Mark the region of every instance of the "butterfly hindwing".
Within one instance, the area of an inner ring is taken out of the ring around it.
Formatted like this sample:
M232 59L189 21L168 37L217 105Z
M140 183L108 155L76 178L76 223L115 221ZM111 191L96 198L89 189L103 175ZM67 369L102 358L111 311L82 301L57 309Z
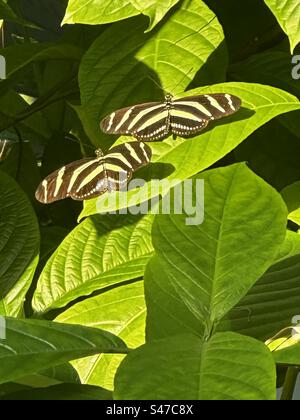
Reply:
M103 157L100 163L93 168L90 168L89 173L83 175L81 183L76 190L76 191L71 194L71 198L79 200L88 199L96 197L107 191L117 191L126 187L133 174L133 172L149 163L151 158L151 149L145 144L141 142L131 142L127 143L124 143L109 150L108 154Z
M241 105L241 101L238 97L228 94L207 94L203 95L192 96L184 98L173 100L174 109L179 110L184 110L191 113L191 114L200 118L211 120L222 118L237 112Z
M209 95L200 95L183 98L173 101L172 108L170 112L171 116L171 127L172 133L183 137L197 134L205 128L211 120L215 120L233 114L241 107L241 100L235 96L227 94L211 94Z

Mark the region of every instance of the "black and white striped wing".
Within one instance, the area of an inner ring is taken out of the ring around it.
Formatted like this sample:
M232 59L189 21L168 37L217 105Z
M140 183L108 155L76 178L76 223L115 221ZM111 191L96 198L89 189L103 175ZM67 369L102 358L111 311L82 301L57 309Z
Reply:
M169 125L168 121L169 117L169 113L164 103L162 102L150 102L147 103L136 105L118 110L112 113L103 119L100 124L101 130L105 133L123 135L131 135L140 141L155 141L161 139L167 135L169 131Z
M94 168L99 166L99 159L93 158L86 158L71 163L53 172L44 179L36 190L36 199L42 203L51 203L71 196L71 195L78 187L79 182L83 179L86 174L90 173Z
M82 159L71 163L54 172L45 178L39 186L36 192L36 196L37 200L43 203L51 203L69 197L75 200L87 200L99 196L108 191L118 190L125 186L131 177L133 172L140 167L147 165L150 161L151 157L151 149L143 143L131 142L112 148L106 156L102 157Z
M138 169L150 163L152 153L150 147L142 142L128 142L115 147L109 150L108 154L104 156L98 165L98 169L96 168L82 180L76 191L71 194L71 198L78 200L84 200L96 197L107 191L109 192L121 190L126 187L134 172Z
M170 124L172 133L183 137L195 135L206 127L211 120L219 119L237 112L241 105L241 100L236 96L228 94L212 94L208 95L191 96L173 101L170 113Z

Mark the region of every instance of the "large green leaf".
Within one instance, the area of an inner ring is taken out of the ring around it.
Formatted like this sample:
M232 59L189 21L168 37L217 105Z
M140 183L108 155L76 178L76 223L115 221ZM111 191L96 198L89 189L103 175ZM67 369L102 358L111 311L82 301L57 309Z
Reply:
M0 269L0 314L5 315L16 316L21 315L25 296L30 286L38 261L39 247L39 233L38 224L33 210L27 198L23 192L12 178L4 173L0 172Z
M35 43L31 44L12 45L1 50L1 54L5 57L7 64L7 77L11 78L16 73L28 65L34 62L54 60L64 60L79 61L81 58L83 50L76 46L69 44L50 44Z
M234 333L215 334L208 342L202 342L199 338L192 335L182 335L149 343L130 353L123 361L116 376L114 399L140 399L187 400L275 400L275 390L276 382L275 365L271 354L265 345L249 337L244 337Z
M72 24L76 23L91 24L101 24L113 22L131 17L140 14L138 10L134 8L130 0L117 0L113 1L109 0L69 0L68 5L62 24Z
M59 384L44 388L40 388L9 393L0 398L2 400L53 400L108 400L113 398L110 392L106 390L99 387L86 385L76 384Z
M281 192L282 196L286 203L289 211L288 219L300 225L300 181L298 181L284 188Z
M298 159L300 152L300 143L299 138L294 135L275 119L255 132L234 150L234 155L238 161L246 161L251 169L258 175L274 187L279 190L292 183L300 179L300 169Z
M300 108L300 103L295 97L286 92L267 86L243 83L228 83L195 89L186 94L204 94L216 92L225 92L236 95L242 99L243 107L238 113L217 124L212 124L209 129L205 131L200 135L188 140L178 138L174 141L173 139L151 144L153 152L152 162L163 164L167 167L171 165L175 168L168 179L176 182L186 179L207 168L227 154L256 130L277 115ZM144 202L157 193L151 189L151 185L148 181L140 190L135 189L127 193L119 192L104 195L100 198L86 201L81 217L87 216L104 211L111 211L124 207L124 194L127 194L127 203L133 204ZM146 178L151 178L151 164ZM169 187L165 186L164 192L168 191ZM154 167L154 177L157 178Z
M143 14L149 17L150 21L149 29L148 27L147 32L154 28L163 18L170 9L180 1L178 0L139 0L130 0L133 6Z
M42 370L50 367L59 365L70 360L94 354L103 353L127 353L127 348L121 339L105 331L101 331L91 328L81 326L56 323L48 321L24 320L10 318L6 318L6 336L5 340L0 341L0 383L4 383Z
M153 242L157 257L149 263L145 278L146 299L148 311L147 327L149 337L160 337L169 334L177 334L185 330L191 330L198 335L210 334L215 322L221 319L244 295L273 262L285 237L286 231L286 208L279 194L271 187L249 170L245 164L238 164L227 167L211 170L203 173L200 178L204 179L205 185L204 204L204 221L201 225L189 226L186 223L187 214L179 215L174 214L157 216L153 228ZM186 197L195 197L196 187L193 191L185 192ZM203 205L197 196L198 206Z
M31 389L31 387L26 385L21 384L12 382L8 382L4 384L1 384L0 387L0 399L5 398L6 395L17 392L29 390Z
M218 327L219 331L231 330L263 340L271 337L277 332L291 323L294 316L299 313L300 301L300 277L299 273L300 261L300 254L284 259L271 267L261 278L241 301L227 314Z
M44 265L57 248L62 241L66 236L68 232L68 229L58 226L48 226L44 227L41 227L41 243L40 258L40 262Z
M277 255L275 261L278 262L284 259L300 254L300 237L299 233L297 233L287 230L285 239L281 246Z
M132 284L120 286L113 289L98 296L87 299L73 306L57 317L56 321L73 324L78 324L95 327L99 327L116 335L122 339L130 348L136 348L144 343L145 329L145 320L146 310L144 298L143 282L137 282ZM118 355L101 354L71 362L78 372L82 383L101 386L107 389L113 389L114 376L117 369L124 356Z
M263 53L255 54L251 56L246 60L233 64L230 68L230 75L236 80L268 84L288 91L299 97L300 95L300 90L299 81L293 73L291 61L291 56L285 51L270 50ZM299 112L292 112L279 118L279 121L295 135L299 137L300 126L299 121ZM297 68L295 64L295 71Z
M82 223L69 234L47 263L40 277L33 300L33 307L36 312L44 312L54 308L62 307L71 301L83 295L88 295L94 291L131 279L137 278L143 275L147 263L153 252L150 235L153 216L140 217L120 215L96 216L86 220Z
M93 44L83 58L79 73L79 81L82 106L78 110L87 133L95 145L107 148L112 142L112 137L101 133L99 126L100 119L116 109L144 101L159 100L163 98L163 90L175 94L184 91L198 72L197 83L208 84L224 81L226 76L227 57L222 29L214 15L202 1L194 0L186 0L179 9L172 13L166 22L150 33L144 34L145 24L145 19L140 17L132 21L121 22L113 25L103 32Z
M10 22L16 23L23 26L27 26L33 28L38 28L38 26L37 25L27 21L17 14L10 6L7 2L6 0L1 0L0 3L0 19L3 20Z
M16 379L18 384L32 388L43 388L48 387L62 383L75 384L79 384L80 380L78 375L76 371L70 363L71 362L66 362L61 365L55 366L50 366L52 367L33 374L27 375L21 378ZM0 396L1 394L1 387L6 388L7 384L0 386Z
M22 96L21 96L14 91L9 91L4 95L0 97L0 131L4 130L17 124L16 118L22 113L28 110L29 106ZM41 114L37 112L27 118L22 120L18 126L20 130L24 140L35 138L39 140L44 139L44 140L50 137L49 129L46 121Z
M9 154L5 160L1 164L1 170L5 172L14 178L17 179L20 186L30 199L34 207L37 203L34 196L37 187L41 180L39 169L37 166L36 156L34 154L33 149L30 142L23 138L22 144L17 140L12 143L11 150ZM27 175L30 173L30 176Z
M266 84L285 90L299 97L300 95L300 90L299 81L294 73L293 66L291 62L291 56L285 51L270 50L265 52L252 55L247 59L234 64L230 68L230 76L237 80ZM299 121L299 112L293 112L279 117L279 121L295 135L299 137L300 126ZM297 70L297 66L294 64L295 70Z
M300 41L300 4L299 0L288 0L284 1L280 0L264 0L267 5L272 11L281 27L288 37L290 42L291 54L293 53L294 49Z
M230 74L236 80L268 84L288 91L298 96L300 93L299 81L294 79L291 74L292 69L291 56L287 53L283 51L271 51L273 50L253 55L246 60L236 63L230 67Z
M300 136L300 130L299 115L300 115L299 111L295 111L281 116L279 118L280 123L285 127L293 134L299 138Z
M241 3L236 0L207 0L205 1L218 17L224 30L227 47L231 58L231 62L237 62L259 51L264 51L269 44L274 45L280 35L282 35L276 19L266 6L262 0L243 0Z

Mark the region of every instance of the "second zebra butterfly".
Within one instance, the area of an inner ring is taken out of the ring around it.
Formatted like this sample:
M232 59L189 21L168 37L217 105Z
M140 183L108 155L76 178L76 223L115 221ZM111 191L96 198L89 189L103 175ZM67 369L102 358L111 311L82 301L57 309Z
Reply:
M206 127L210 121L222 118L230 115L238 111L241 105L241 100L237 97L230 94L219 93L217 94L209 94L185 97L180 99L174 99L172 95L166 94L164 102L152 102L136 105L118 110L110 114L101 121L100 126L103 132L108 134L131 135L140 141L153 141L160 140L172 134L184 137L194 136Z
M152 155L150 147L142 142L128 142L115 147L109 150L108 154L104 155L100 149L96 150L96 158L85 158L71 163L57 170L46 177L38 187L36 193L36 199L42 203L51 203L69 197L75 200L85 200L99 196L108 191L119 190L125 187L132 177L133 172L149 163Z

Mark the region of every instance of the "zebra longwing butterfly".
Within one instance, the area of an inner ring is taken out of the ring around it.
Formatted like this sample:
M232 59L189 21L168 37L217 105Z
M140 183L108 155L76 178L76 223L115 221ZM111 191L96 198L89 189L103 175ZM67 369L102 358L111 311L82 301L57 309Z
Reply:
M105 157L100 149L96 149L96 158L85 158L71 163L55 171L44 179L37 189L36 194L36 199L42 203L51 203L69 197L75 200L85 200L99 196L108 191L119 190L125 186L131 178L134 171L148 164L150 161L152 153L150 147L142 142L128 142L112 148Z
M166 94L164 102L152 102L136 105L118 110L110 114L101 121L100 126L103 132L110 134L131 135L140 141L153 141L160 140L171 134L177 135L183 137L187 137L195 135L205 128L210 121L222 118L237 112L241 105L241 100L237 97L233 95L220 93L222 94L210 94L186 97L179 99L173 99L172 94Z

